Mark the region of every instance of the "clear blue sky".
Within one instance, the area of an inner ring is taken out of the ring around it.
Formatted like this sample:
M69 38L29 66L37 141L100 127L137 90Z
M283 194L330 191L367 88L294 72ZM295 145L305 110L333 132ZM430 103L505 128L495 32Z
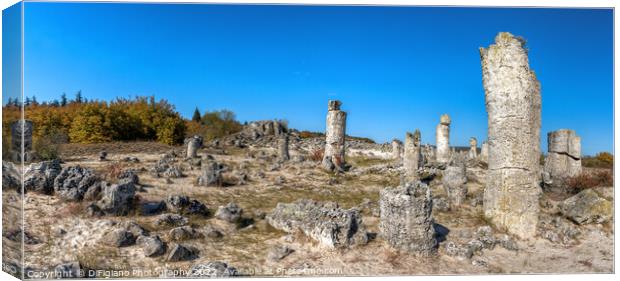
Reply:
M43 100L58 98L63 91L71 96L79 89L89 99L109 100L118 96L152 95L169 100L186 117L190 117L196 105L201 110L229 109L235 112L240 121L278 118L288 120L291 127L303 130L324 131L328 99L341 99L348 114L347 134L369 137L381 142L404 137L406 131L421 130L423 142L434 144L435 128L443 112L452 116L451 141L453 145L467 145L469 137L486 138L487 125L478 48L492 43L497 32L506 31L526 38L530 52L530 62L542 85L542 148L546 151L546 132L562 128L575 129L582 138L583 153L588 154L613 150L613 11L600 9L507 9L392 7L289 6L142 4L25 3L25 94Z

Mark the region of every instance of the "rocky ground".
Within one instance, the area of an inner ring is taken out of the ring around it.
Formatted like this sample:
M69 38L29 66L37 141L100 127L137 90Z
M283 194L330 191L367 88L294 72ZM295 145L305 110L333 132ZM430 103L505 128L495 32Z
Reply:
M274 275L406 275L514 273L576 273L613 272L613 228L611 215L570 215L575 208L562 203L569 195L545 194L541 200L539 236L526 241L516 239L488 226L482 215L482 195L485 173L484 166L476 165L467 168L467 195L462 205L449 208L440 173L429 184L434 201L432 214L439 244L437 254L425 258L392 249L379 233L379 198L381 190L400 185L402 167L392 159L389 146L354 141L349 143L347 161L352 167L342 175L325 172L313 156L323 144L322 138L301 139L293 135L290 141L290 161L278 161L275 136L268 136L252 141L233 137L204 145L197 153L200 158L185 159L185 147L164 147L147 143L134 143L63 147L62 169L78 165L91 170L66 175L64 182L55 183L64 174L56 166L40 168L41 172L25 195L25 271L34 274L53 271L67 273L79 269L96 270L97 277L181 276ZM6 263L18 264L19 228L12 222L19 221L19 194L6 184L8 179L3 178L3 254ZM613 190L610 186L582 196L590 202L613 202ZM218 163L212 172L218 186L203 186L196 184L203 175L203 183L213 180L202 172L206 163ZM307 218L304 214L317 214L322 220ZM99 153L104 150L108 153L102 162ZM299 199L312 199L307 207ZM328 201L338 204L320 205Z

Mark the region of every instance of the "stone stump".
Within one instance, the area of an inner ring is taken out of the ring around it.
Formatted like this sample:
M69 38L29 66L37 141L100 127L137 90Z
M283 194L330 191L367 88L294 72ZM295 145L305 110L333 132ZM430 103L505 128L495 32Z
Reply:
M427 256L436 253L438 243L435 236L434 224L432 216L432 199L429 187L425 184L418 181L414 183L394 188L389 187L381 191L380 198L380 235L393 247L416 255Z
M439 163L447 163L450 159L450 147L449 142L450 128L451 120L448 114L445 114L440 116L440 122L436 129L436 161Z
M279 139L278 148L278 154L280 161L287 161L290 159L289 152L289 138L287 134L281 134Z
M323 162L322 164L324 169L331 171L335 169L340 170L344 167L345 161L345 144L346 122L346 112L340 110L341 102L337 100L330 100L328 104L328 112L326 120L326 141Z
M400 161L402 158L403 145L401 141L397 139L393 139L391 144L392 146L392 158L395 160Z
M196 158L197 156L197 150L202 146L203 142L203 140L201 136L195 135L187 140L187 153L186 157L189 158Z
M19 162L23 161L28 162L32 160L33 152L32 154L33 146L32 136L33 132L33 122L29 120L19 120L11 123L11 149L10 153L11 157L14 162Z
M488 142L484 141L481 145L481 149L479 157L479 160L484 163L488 163Z
M452 207L458 206L462 205L465 201L468 189L466 185L467 181L466 172L466 167L465 163L457 163L452 165L447 166L443 172L442 181L443 186L448 198L449 204Z
M468 154L468 158L471 160L475 160L478 158L477 145L477 140L475 137L471 137L469 141L470 148Z
M407 131L405 142L403 162L403 165L405 169L405 178L409 181L413 181L418 178L417 173L420 166L421 158L421 134L419 130L416 130L413 134Z
M580 174L582 170L581 163L581 141L580 137L576 135L575 131L566 129L562 129L548 133L548 153L545 159L544 171L546 176L546 186L551 190L558 191L562 191L564 182L567 178L576 176Z
M483 81L488 117L488 171L483 203L485 217L498 227L521 238L529 238L535 236L538 219L540 188L539 184L541 175L539 166L540 148L541 104L540 85L534 73L530 68L524 40L502 31L495 37L495 42L486 49L480 48Z

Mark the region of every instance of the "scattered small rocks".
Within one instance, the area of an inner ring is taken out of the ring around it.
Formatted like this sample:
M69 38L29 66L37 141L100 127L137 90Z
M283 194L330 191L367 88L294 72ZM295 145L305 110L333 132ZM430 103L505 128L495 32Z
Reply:
M188 224L189 220L187 218L177 214L165 213L167 214L162 214L155 220L154 224L157 226L182 226Z
M192 239L196 239L201 237L203 236L192 227L190 226L180 226L182 227L177 227L170 230L168 235L169 235L170 240L176 241L180 241Z

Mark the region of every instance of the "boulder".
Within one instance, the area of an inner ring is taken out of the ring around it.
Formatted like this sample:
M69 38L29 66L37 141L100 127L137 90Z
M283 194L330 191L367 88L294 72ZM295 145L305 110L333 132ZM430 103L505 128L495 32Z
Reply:
M208 216L209 212L206 206L202 203L198 201L182 195L169 195L165 202L166 208L169 211L185 215L199 215Z
M180 226L182 227L177 227L170 230L168 236L169 234L169 239L175 241L180 241L199 238L203 236L192 227L190 226Z
M107 245L110 245L116 247L125 247L133 245L136 241L136 237L130 232L124 229L116 229L109 232L103 237L102 242Z
M68 263L60 264L54 268L54 274L56 278L82 278L84 277L82 268L79 262L70 262Z
M198 250L190 246L186 246L181 244L173 244L171 248L171 250L166 259L169 262L185 261L190 260L197 258Z
M2 161L2 186L3 190L8 189L14 189L21 192L21 185L20 174L14 164L6 161Z
M62 169L60 161L56 160L46 161L31 164L26 169L24 173L24 189L27 191L33 191L38 193L47 194L51 194L54 189L54 182L55 178L59 175Z
M111 215L127 215L133 208L134 199L135 195L135 187L132 183L127 182L123 183L115 184L110 184L105 186L102 191L102 198L98 201L98 205L104 213Z
M160 238L159 236L140 236L135 242L142 247L143 252L146 257L153 257L160 256L164 254L166 249L165 244Z
M64 167L54 180L54 190L57 195L65 200L74 201L78 201L82 200L85 193L92 187L100 184L100 180L91 169L84 168L79 166Z
M274 247L269 251L269 252L267 256L268 259L272 261L278 261L283 259L289 255L294 252L294 250L287 246L283 245L279 245Z
M235 223L239 221L240 220L244 210L239 207L233 202L232 202L228 204L229 205L219 207L215 215L216 218L230 223Z
M132 169L127 169L125 170L124 170L119 174L117 178L119 181L119 182L123 181L124 182L128 182L134 184L139 184L139 176L138 176L136 171Z
M592 189L586 189L564 201L559 206L561 213L568 218L578 224L604 223L610 220L613 212L613 204L602 197Z
M365 230L359 210L353 208L347 210L340 208L335 202L321 202L305 199L301 199L292 203L278 203L276 207L266 218L268 223L274 227L289 233L300 231L306 235L318 241L324 246L332 248L344 248L368 243L368 236Z
M189 222L187 218L177 214L173 214L167 213L165 214L161 214L155 221L155 225L158 226L181 226L185 225Z

